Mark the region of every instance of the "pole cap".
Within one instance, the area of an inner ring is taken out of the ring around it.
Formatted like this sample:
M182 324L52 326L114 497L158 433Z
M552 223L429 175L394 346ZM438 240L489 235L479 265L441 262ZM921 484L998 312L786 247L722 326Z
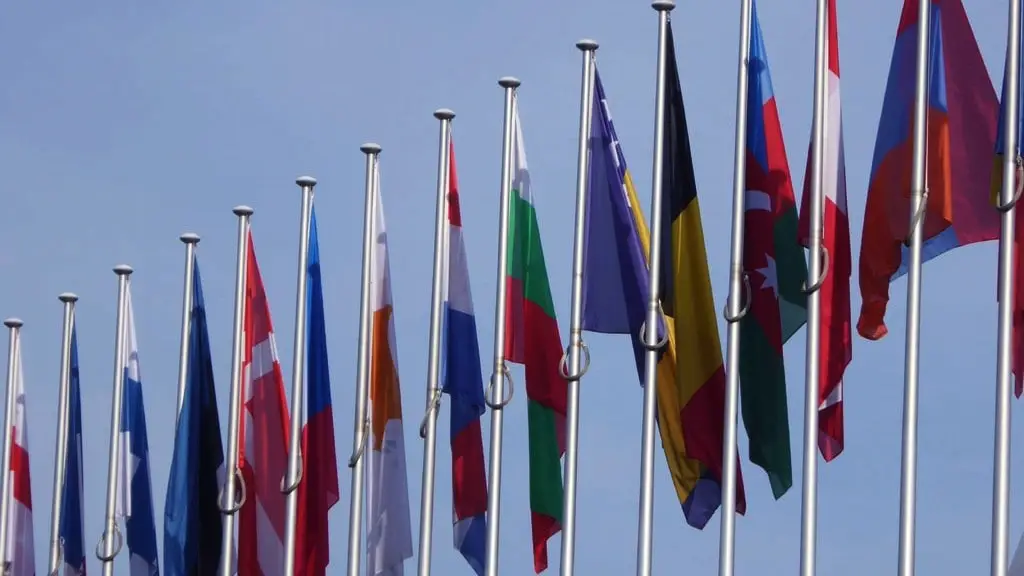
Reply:
M516 88L520 86L521 82L518 78L510 76L507 76L500 78L498 82L501 87L506 88Z
M654 0L652 3L652 8L657 11L662 12L660 11L669 12L675 8L675 4L674 0Z
M375 143L365 143L360 146L360 150L365 154L369 155L372 154L379 154L382 149L380 145Z
M296 179L296 184L304 188L308 187L310 188L314 187L317 183L316 177L308 176L301 176Z
M19 328L23 326L23 322L21 319L14 317L4 320L4 325L10 328Z
M76 302L79 298L77 295L71 292L66 292L59 295L58 298L61 302L66 303L72 303Z
M600 45L597 42L591 39L580 39L576 44L577 48L582 51L596 51Z
M236 216L250 216L255 212L252 208L246 205L240 205L233 208L232 211Z
M434 117L440 120L450 120L454 118L456 114L451 110L446 108L442 108L437 110L433 113Z
M196 244L200 242L200 237L197 233L187 232L180 235L179 238L180 241L186 244Z
M130 275L133 273L133 269L130 265L124 264L119 264L114 267L113 270L116 274L120 276L125 275Z

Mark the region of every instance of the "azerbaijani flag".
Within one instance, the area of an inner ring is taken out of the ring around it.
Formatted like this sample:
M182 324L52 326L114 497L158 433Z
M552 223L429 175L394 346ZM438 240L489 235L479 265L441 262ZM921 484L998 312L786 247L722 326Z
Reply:
M482 576L484 571L486 540L487 484L480 418L485 410L484 394L479 345L463 236L454 147L452 142L449 157L449 182L445 264L443 353L443 391L450 397L450 437L452 456L452 496L455 546L478 575Z
M998 107L998 101L961 0L931 0L927 129L927 201L923 229L922 263L963 245L996 239L1000 219L988 200ZM876 341L889 333L884 321L890 282L906 273L909 262L909 249L903 244L909 235L918 9L917 0L905 0L897 31L875 147L865 212L860 255L860 284L862 307L857 328L862 337Z
M529 444L529 476L534 568L538 574L547 568L547 540L561 530L563 495L561 457L565 449L565 419L567 384L558 371L563 349L549 285L518 112L518 102L514 99L512 119L512 191L510 200L506 281L507 288L505 357L508 361L525 365Z

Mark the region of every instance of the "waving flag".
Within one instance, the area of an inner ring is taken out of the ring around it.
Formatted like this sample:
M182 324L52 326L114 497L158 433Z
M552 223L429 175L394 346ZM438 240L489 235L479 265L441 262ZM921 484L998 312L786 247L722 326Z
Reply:
M120 450L117 507L117 516L125 520L125 541L129 554L131 576L155 576L159 575L158 556L153 506L147 430L138 349L135 331L133 310L129 283L125 295L126 301L125 340L127 348L123 359L124 381L120 427Z
M215 574L219 568L221 553L222 514L219 508L218 500L224 473L224 460L204 299L198 263L193 255L192 309L190 313L189 351L184 401L178 418L164 511L164 568L168 575L194 576Z
M368 475L368 562L367 575L372 576L401 576L404 571L404 561L413 556L400 386L394 324L387 236L378 176L378 185L375 190L375 242L371 262L371 305L372 309L370 379L369 393L371 422Z
M302 431L303 476L298 488L298 499L296 576L323 576L329 563L328 511L338 502L340 495L332 409L324 311L324 300L320 264L316 216L314 211L311 216L307 274L307 338L306 419Z
M61 511L59 523L59 537L61 541L65 576L85 576L86 570L84 536L84 498L80 377L77 347L77 328L72 324L70 351L70 360L68 410L68 436L65 466L61 497Z
M12 442L10 452L8 521L7 538L4 561L11 563L10 576L35 576L35 563L33 529L31 488L24 375L21 354L21 348L19 343L15 364L14 390L8 393L13 393L15 406L10 432Z
M275 341L269 306L250 233L247 244L247 273L244 330L245 334L244 345L245 359L243 367L244 405L240 434L244 441L239 467L246 486L247 497L239 513L238 534L238 572L240 576L277 576L284 571L284 550L285 497L281 492L281 481L286 472L289 418L285 401L284 383Z
M452 459L454 545L478 575L483 576L485 559L486 537L487 485L480 418L485 409L480 353L463 236L454 147L453 142L450 147L447 248L445 286L443 349L443 391L450 397L450 428Z
M830 461L842 452L844 444L843 419L843 375L852 358L850 279L852 268L849 222L847 211L845 167L840 91L838 31L836 9L836 0L828 0L828 59L827 113L822 174L823 179L824 213L822 247L828 254L828 269L820 290L820 316L821 326L819 398L819 450L826 461ZM800 238L805 247L810 245L810 223L809 202L810 198L813 148L809 148L800 218Z
M998 101L961 0L935 0L931 1L927 130L927 200L923 226L922 261L927 261L957 247L994 239L998 236L998 215L988 200ZM916 53L918 26L918 1L905 0L893 52L871 170L860 254L860 287L863 304L857 328L862 337L877 341L889 332L883 320L889 297L888 283L906 273L910 251L903 243L909 235Z

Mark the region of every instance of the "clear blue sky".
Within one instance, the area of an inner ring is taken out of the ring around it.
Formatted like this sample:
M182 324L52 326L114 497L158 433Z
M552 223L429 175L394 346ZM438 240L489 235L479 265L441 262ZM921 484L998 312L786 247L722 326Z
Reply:
M133 291L149 430L157 518L161 518L173 436L183 253L177 236L187 230L203 235L199 251L212 334L222 415L226 416L236 223L230 208L243 202L254 207L253 234L273 313L285 375L290 373L299 208L296 175L316 177L339 462L347 458L352 436L364 159L357 146L369 140L382 144L382 187L390 237L413 521L417 525L422 444L416 435L424 400L436 160L436 107L452 107L465 228L482 351L491 350L502 107L499 76L519 76L521 114L548 266L563 336L567 335L580 71L575 41L587 35L602 43L597 59L624 151L645 204L649 198L657 18L648 3L605 0L403 3L296 1L205 2L185 0L171 4L84 5L62 2L10 3L0 19L0 314L23 317L38 569L43 571L49 528L61 314L57 294L71 289L80 295L78 315L85 426L86 547L90 552L101 534L109 423L117 262L134 265ZM959 249L928 264L924 272L917 558L921 574L979 574L988 570L996 333L995 243ZM819 574L846 576L892 572L896 557L906 281L893 284L889 337L875 344L857 338L846 382L847 446L839 460L820 468ZM594 363L582 386L578 574L630 574L635 569L641 394L626 337L589 335ZM673 16L717 308L726 298L739 3L681 1ZM900 6L897 0L840 2L840 39L851 229L858 248L872 149ZM786 346L796 485L775 503L763 472L744 462L749 508L737 527L738 574L791 574L798 568L801 419L805 338L802 331ZM795 186L801 190L811 117L814 9L810 2L761 2L760 13ZM525 403L520 393L507 410L501 536L503 574L530 574ZM655 573L715 573L719 528L717 516L702 533L685 526L659 449L656 472ZM449 452L445 411L439 431L434 573L455 575L472 573L451 545ZM1006 2L974 2L966 6L995 84L1002 82ZM333 573L344 570L350 475L341 469L342 501L331 513ZM1015 546L1024 513L1019 497L1011 509L1011 544ZM550 573L557 573L558 539L554 539ZM117 573L127 574L127 558L118 558ZM1016 443L1013 463L1019 464L1024 443Z

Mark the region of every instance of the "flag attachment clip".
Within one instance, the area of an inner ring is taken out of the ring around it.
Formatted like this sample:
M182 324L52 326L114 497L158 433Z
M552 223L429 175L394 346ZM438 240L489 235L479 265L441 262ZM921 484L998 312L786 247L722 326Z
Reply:
M440 408L442 392L440 388L435 389L430 402L427 408L419 428L419 434L421 439L425 439L427 425L431 417L435 415Z
M226 503L225 492L225 486L222 486L218 498L218 506L223 514L228 515L232 515L239 511L245 504L247 497L247 487L244 477L236 467L234 474L238 483L238 494L234 506L230 506Z
M503 359L501 370L502 384L507 383L509 392L507 397L496 403L490 400L494 395L494 384L497 378L497 374L492 373L491 377L488 384L487 392L485 398L485 403L493 410L500 410L509 404L513 397L514 393L514 388L513 379L507 365Z
M646 330L646 320L641 325L638 336L640 345L647 351L657 351L664 347L668 343L669 337L667 332L663 335L661 340L652 345L647 345ZM660 301L658 302L659 312L659 318L664 318L664 313Z
M123 543L123 536L116 521L113 525L114 531L114 548L109 556L105 555L102 551L109 533L105 529L96 547L95 554L97 559L104 563L113 561L122 549Z
M350 457L348 464L349 469L354 468L361 458L365 450L366 443L366 439L369 435L370 431L370 421L368 417L364 424L363 432L358 446Z
M286 485L287 475L283 476L280 483L280 490L282 494L287 495L295 491L298 487L303 477L303 463L301 451L300 452L297 459L297 476L291 484Z
M752 290L748 274L744 271L742 274L742 278L744 286L745 297L742 309L734 316L730 315L728 311L728 302L723 310L723 316L728 323L733 323L738 322L744 318L749 311L752 299Z
M805 280L801 288L801 292L805 294L811 294L818 291L820 289L827 277L829 270L830 259L829 252L825 245L820 246L821 252L821 270L822 270L818 279L815 283L808 287Z
M911 239L914 232L923 221L926 215L927 209L927 202L929 194L929 190L926 186L922 192L919 206L917 211L911 221L911 225L907 236L902 243L909 248L911 244Z
M1015 206L1020 199L1024 190L1024 167L1024 160L1022 160L1021 156L1017 156L1015 161L1016 167L1015 175L1016 181L1016 185L1015 194L1011 201L1005 205L998 205L995 207L998 212L1003 213L1007 212L1015 207Z
M590 366L591 358L589 348L580 335L576 335L575 343L570 345L563 354L559 366L559 373L566 381L579 381L587 372ZM568 370L568 356L573 346L578 347L583 355L583 363L578 374L569 375Z

